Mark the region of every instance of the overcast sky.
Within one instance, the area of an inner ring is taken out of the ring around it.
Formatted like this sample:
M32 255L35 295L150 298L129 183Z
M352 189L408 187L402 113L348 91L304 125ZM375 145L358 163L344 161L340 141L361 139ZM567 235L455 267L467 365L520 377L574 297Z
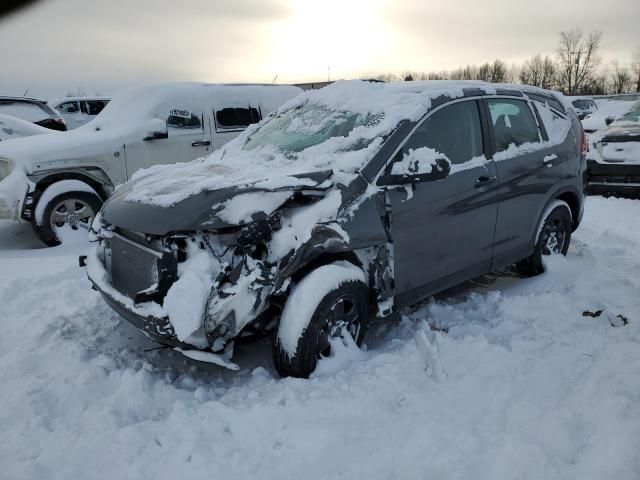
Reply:
M0 20L0 94L22 95L28 87L30 95L45 97L58 96L79 88L89 93L113 94L127 86L173 80L191 80L211 82L272 82L276 74L278 83L294 82L356 77L381 73L439 70L501 58L508 63L519 62L536 53L554 53L559 31L579 26L585 31L603 29L602 68L609 68L608 62L615 59L625 66L629 65L631 51L640 45L640 0L618 0L614 3L600 0L257 0L42 0L37 5Z

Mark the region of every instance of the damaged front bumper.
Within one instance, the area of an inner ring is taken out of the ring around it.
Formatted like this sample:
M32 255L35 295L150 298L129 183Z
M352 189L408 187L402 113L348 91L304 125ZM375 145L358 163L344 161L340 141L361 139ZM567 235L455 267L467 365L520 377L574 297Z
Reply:
M164 281L164 291L159 291L158 286L163 284L163 275L168 275L163 265L162 256L158 256L154 286L136 294L130 289L118 284L117 279L117 270L113 264L115 254L102 247L94 247L86 259L81 259L81 264L86 264L88 277L96 290L100 292L109 306L148 337L161 344L184 350L197 349L209 349L215 352L223 350L228 343L240 335L245 327L258 317L268 307L268 299L273 290L271 270L263 262L248 258L243 259L231 271L221 272L217 279L212 278L208 296L202 300L204 305L199 327L186 337L179 338L164 301L172 284ZM133 242L129 242L127 248L134 250ZM175 283L179 280L174 277L171 282ZM98 253L100 248L104 249L101 254ZM171 251L163 254L171 256Z

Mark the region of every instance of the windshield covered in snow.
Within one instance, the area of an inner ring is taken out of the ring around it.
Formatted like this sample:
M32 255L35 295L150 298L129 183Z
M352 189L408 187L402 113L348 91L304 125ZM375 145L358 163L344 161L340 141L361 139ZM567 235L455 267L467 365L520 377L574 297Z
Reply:
M640 101L638 101L631 110L621 117L620 121L631 122L640 122Z
M269 121L250 136L244 145L243 150L252 150L258 147L264 147L273 146L286 153L300 152L310 147L320 144L333 137L347 137L355 127L363 125L366 117L361 114L343 111L332 110L322 105L306 103L279 114ZM362 149L363 144L357 145Z

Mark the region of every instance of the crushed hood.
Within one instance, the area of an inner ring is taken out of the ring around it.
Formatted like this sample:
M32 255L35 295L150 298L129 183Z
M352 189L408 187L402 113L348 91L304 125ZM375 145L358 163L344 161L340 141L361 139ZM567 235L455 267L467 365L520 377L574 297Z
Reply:
M323 192L332 185L330 178L332 174L331 169L315 172L276 177L239 184L231 184L218 188L199 191L168 205L132 200L142 181L148 189L153 182L149 175L129 182L118 188L105 204L101 213L104 220L111 224L131 231L155 235L165 235L171 232L203 230L217 230L246 224L262 216L271 214L286 202L295 192L304 191Z

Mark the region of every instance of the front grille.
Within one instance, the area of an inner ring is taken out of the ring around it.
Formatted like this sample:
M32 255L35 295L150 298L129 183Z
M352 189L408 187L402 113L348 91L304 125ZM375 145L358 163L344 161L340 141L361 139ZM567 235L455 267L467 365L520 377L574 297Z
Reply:
M110 241L111 253L111 266L110 273L112 286L121 293L135 300L136 294L157 285L159 281L159 263L162 258L162 254L115 233Z

